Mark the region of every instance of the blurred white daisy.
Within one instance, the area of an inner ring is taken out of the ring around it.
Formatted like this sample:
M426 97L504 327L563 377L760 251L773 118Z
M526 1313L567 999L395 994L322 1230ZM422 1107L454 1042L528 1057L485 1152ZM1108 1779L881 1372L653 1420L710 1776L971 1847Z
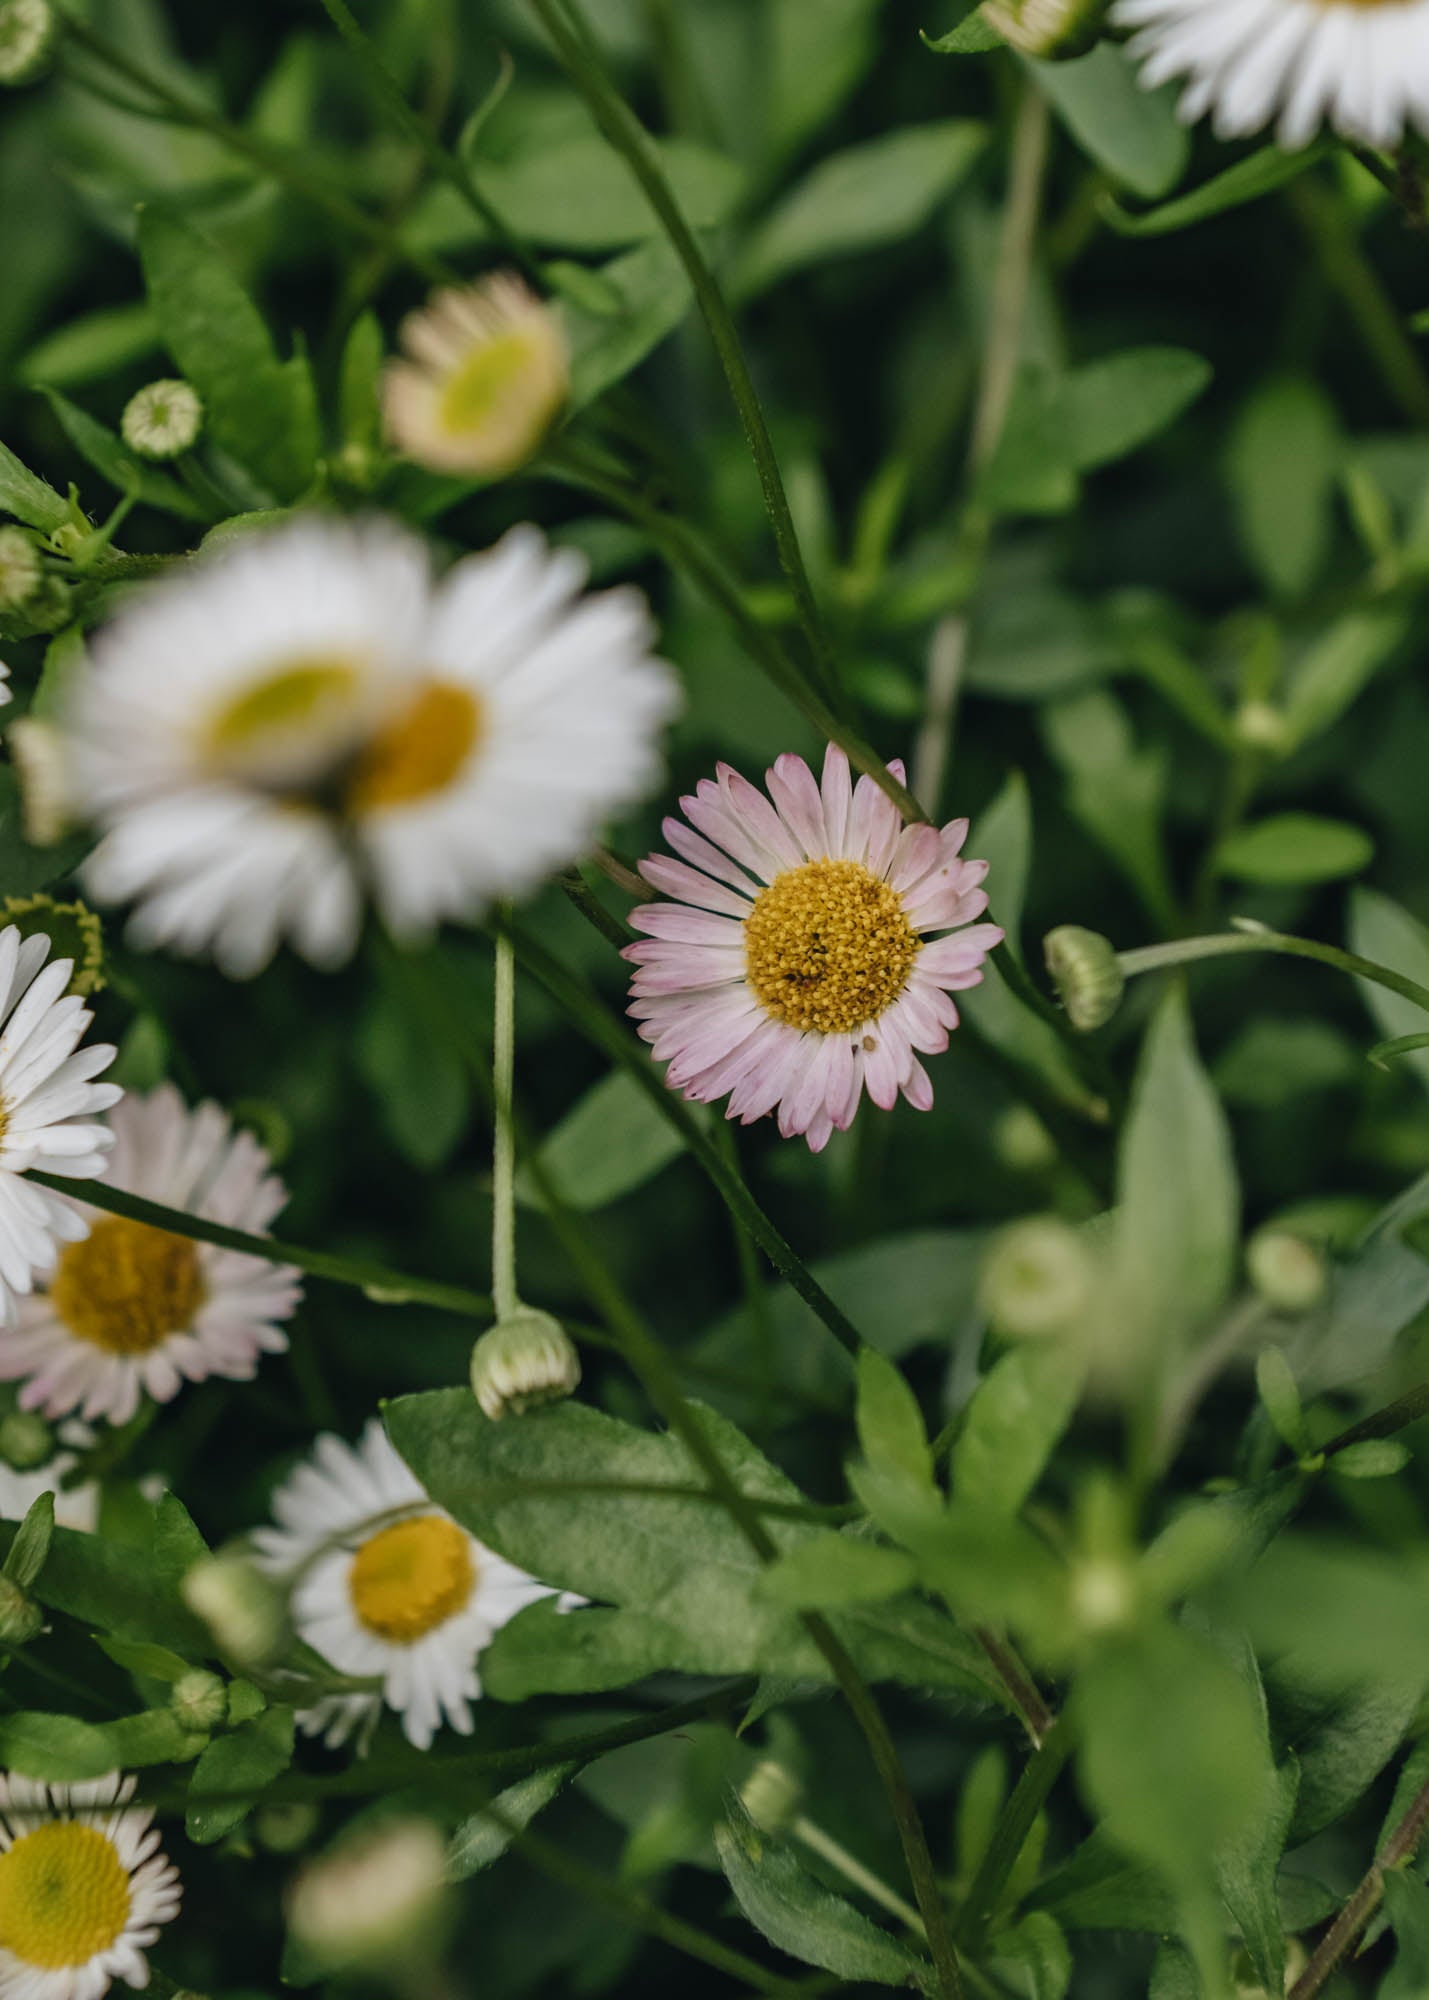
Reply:
M569 385L569 352L557 315L513 273L497 273L471 286L444 288L402 323L401 338L408 357L389 363L383 383L384 414L389 438L403 455L434 470L498 477L515 469L533 455L565 400Z
M475 1659L503 1624L552 1591L481 1545L431 1501L373 1418L354 1447L329 1434L319 1438L310 1457L277 1489L272 1505L278 1526L256 1530L252 1539L261 1566L292 1586L291 1613L297 1635L341 1673L381 1680L381 1692L334 1695L298 1717L302 1727L334 1744L369 1735L384 1704L400 1714L406 1737L425 1750L444 1721L462 1734L472 1730L471 1704L482 1692Z
M11 670L7 662L0 660L0 706L8 705L13 699L13 692L9 684L11 674Z
M21 1522L36 1499L48 1491L55 1497L55 1524L82 1532L93 1532L97 1523L100 1498L99 1484L91 1479L67 1488L63 1480L79 1463L78 1452L94 1444L94 1434L85 1424L72 1422L62 1426L53 1441L60 1447L40 1465L21 1469L0 1460L0 1520ZM30 1417L22 1421L38 1425L39 1419Z
M680 802L688 824L667 817L663 831L680 860L657 855L640 864L646 880L676 901L637 905L630 922L650 935L624 951L636 966L630 1011L675 1088L703 1103L729 1096L728 1116L749 1123L777 1109L782 1136L803 1135L815 1152L852 1121L864 1090L884 1110L901 1094L918 1109L930 1108L933 1089L917 1055L942 1052L959 1017L948 993L978 985L985 956L1003 937L997 926L971 924L986 908L986 862L958 859L969 822L905 826L896 807L866 775L854 789L844 752L829 746L821 787L802 758L786 754L767 772L768 797L726 765Z
M114 1136L92 1120L122 1097L119 1087L92 1081L115 1058L112 1044L78 1045L93 1016L78 996L65 994L74 967L68 958L46 964L51 942L42 933L23 939L17 926L0 929L0 1320L13 1319L16 1297L29 1293L36 1278L54 1270L59 1243L72 1243L85 1234L84 1221L69 1203L24 1176L33 1167L64 1178L86 1179L100 1174Z
M121 1425L134 1414L143 1395L167 1402L187 1379L251 1379L263 1354L284 1351L288 1340L279 1323L291 1315L301 1295L298 1274L292 1269L85 1207L70 1214L89 1232L63 1249L45 1291L22 1303L17 1324L0 1330L0 1379L22 1381L19 1404L54 1417L71 1412ZM115 1187L249 1233L264 1233L287 1201L286 1191L258 1141L211 1101L189 1110L170 1083L145 1096L128 1095L109 1116L113 1147L102 1177Z
M93 643L88 666L74 673L66 715L72 801L106 831L84 872L89 891L104 901L137 900L130 930L139 944L212 954L234 976L260 970L285 936L315 964L337 964L353 950L366 888L394 932L425 933L445 917L474 917L494 900L523 895L589 847L606 817L636 801L659 776L658 732L676 705L674 676L649 653L653 632L644 598L628 588L582 598L585 564L573 551L552 552L536 528L517 528L487 553L462 560L433 588L423 544L389 521L349 523L312 516L252 536L137 593Z
M150 1977L145 1952L180 1910L180 1879L161 1849L150 1811L129 1806L136 1780L116 1774L78 1785L47 1785L0 1772L0 2000L98 2000L115 1980L143 1989Z
M1211 113L1215 131L1223 138L1244 137L1277 120L1278 141L1290 150L1307 144L1326 121L1345 137L1384 149L1398 145L1408 124L1429 133L1429 0L1118 0L1110 16L1116 25L1134 31L1129 53L1142 64L1142 82L1149 88L1173 78L1187 79L1179 114L1189 122Z

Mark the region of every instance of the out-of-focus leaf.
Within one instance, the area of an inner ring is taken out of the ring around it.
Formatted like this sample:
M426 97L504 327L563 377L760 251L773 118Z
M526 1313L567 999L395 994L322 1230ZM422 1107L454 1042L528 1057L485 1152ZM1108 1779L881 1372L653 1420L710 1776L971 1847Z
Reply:
M902 1551L831 1532L791 1550L760 1574L757 1593L770 1601L799 1608L819 1608L855 1603L877 1603L901 1594L913 1585L916 1575L913 1559Z
M1242 542L1256 571L1276 594L1294 597L1313 585L1327 556L1332 529L1334 492L1342 449L1334 408L1320 386L1304 376L1282 375L1267 382L1242 406L1232 433L1227 458L1227 472Z
M71 388L106 378L157 351L161 341L153 313L146 302L100 308L68 322L43 338L16 363L16 379L37 386Z
M199 1845L212 1845L241 1823L268 1785L286 1769L292 1758L294 1738L294 1710L274 1705L253 1720L214 1740L204 1751L195 1766L184 1826L189 1838ZM226 1792L245 1795L231 1798L222 1797ZM204 1801L209 1792L215 1795L211 1802Z
M1362 872L1374 858L1374 842L1357 826L1307 813L1286 812L1239 827L1221 841L1215 852L1218 871L1239 880L1278 886L1308 885L1339 879Z
M877 43L877 24L884 0L825 0L815 9L804 0L770 0L769 153L784 158L822 125L866 72Z
M632 250L602 267L597 275L611 296L598 312L569 297L563 307L572 349L571 405L580 410L628 375L675 330L687 313L693 296L684 267L663 237Z
M464 1880L482 1871L506 1854L516 1833L524 1829L538 1813L551 1803L578 1767L571 1763L551 1765L497 1794L491 1803L491 1810L480 1809L461 1823L451 1835L445 1871L450 1881Z
M1034 1911L996 1935L992 1956L1007 1983L1028 2000L1062 2000L1069 1989L1073 1967L1070 1950L1059 1925L1046 1911Z
M1088 470L1121 459L1170 426L1206 389L1211 379L1211 366L1197 354L1173 347L1146 347L1113 354L1069 372L1064 385L1067 436L1072 461L1079 470Z
M1293 666L1280 708L1289 744L1304 744L1330 729L1352 705L1377 673L1394 658L1410 633L1412 616L1405 605L1391 603L1352 610L1335 623Z
M1384 1885L1385 1909L1396 1937L1397 1951L1394 1965L1378 1986L1377 2000L1418 2000L1429 1988L1429 1890L1413 1872L1391 1869L1386 1875Z
M1083 1366L1079 1358L1058 1346L1028 1344L1010 1349L994 1365L969 1402L951 1459L954 1495L999 1513L1015 1514L1032 1491L1075 1410L1082 1388Z
M1030 61L1028 65L1041 89L1081 148L1119 183L1146 200L1164 194L1182 175L1189 153L1189 135L1176 117L1174 92L1144 90L1125 51L1110 41L1101 41L1088 55L1072 61Z
M54 1493L47 1491L38 1495L29 1507L4 1558L3 1576L23 1591L28 1591L38 1577L48 1554L55 1527Z
M887 1356L867 1348L859 1354L856 1420L860 1444L869 1464L929 1493L933 1487L933 1467L926 1431L919 1406L905 1378Z
M1325 148L1309 148L1291 154L1271 145L1232 166L1188 194L1137 215L1110 201L1101 208L1107 222L1119 233L1128 236L1153 236L1174 233L1274 192L1318 163L1325 155Z
M1349 946L1357 955L1374 961L1429 987L1429 930L1399 904L1374 889L1362 888L1355 890L1350 903ZM1411 1035L1429 1028L1429 1015L1413 1001L1368 980L1359 982L1360 992L1383 1035L1393 1038ZM1402 1064L1429 1084L1429 1050L1407 1054Z
M600 1209L647 1182L683 1152L682 1141L630 1076L616 1071L589 1090L546 1137L539 1150L540 1161L565 1203L581 1212ZM539 1205L539 1194L530 1174L518 1175L517 1196Z
M1123 707L1111 694L1098 688L1045 705L1040 718L1049 750L1067 777L1067 805L1132 883L1157 921L1172 922L1174 911L1162 831L1166 762L1159 746L1138 746Z

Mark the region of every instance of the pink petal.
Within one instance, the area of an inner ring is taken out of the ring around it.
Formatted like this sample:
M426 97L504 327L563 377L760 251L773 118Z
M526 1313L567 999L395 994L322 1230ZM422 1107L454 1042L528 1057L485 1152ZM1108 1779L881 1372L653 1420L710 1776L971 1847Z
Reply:
M786 824L799 842L806 857L810 859L824 858L830 849L821 796L812 772L804 759L786 752L778 758L765 776L769 791Z
M828 852L833 858L844 858L847 852L846 841L852 801L852 794L849 763L845 753L834 744L829 744L825 755L822 783L824 814L829 843Z
M639 871L643 878L664 894L698 907L744 919L751 907L750 900L685 863L664 856L652 855L639 864Z

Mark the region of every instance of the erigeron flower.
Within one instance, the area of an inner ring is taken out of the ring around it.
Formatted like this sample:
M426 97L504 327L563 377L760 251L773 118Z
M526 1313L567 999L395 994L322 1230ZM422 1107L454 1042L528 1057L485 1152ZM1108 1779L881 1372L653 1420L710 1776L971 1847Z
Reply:
M61 1426L56 1441L60 1448L43 1464L22 1471L0 1460L0 1519L21 1522L37 1498L47 1491L55 1496L55 1525L83 1532L92 1532L97 1524L100 1495L98 1483L90 1479L67 1489L63 1481L79 1462L78 1453L94 1443L94 1434L85 1424L73 1422Z
M729 1096L727 1115L748 1123L777 1109L782 1135L802 1134L815 1152L851 1123L864 1089L879 1108L890 1109L900 1093L918 1109L930 1108L933 1089L917 1055L942 1052L959 1017L948 993L978 985L985 956L1004 934L993 924L971 924L986 909L985 862L959 859L969 823L905 826L897 809L866 775L853 788L844 752L829 746L820 787L805 761L787 753L767 772L768 798L726 765L680 802L687 821L667 817L663 832L680 859L655 855L640 865L646 880L676 901L638 906L630 921L649 935L624 952L636 964L630 1010L673 1086L703 1103Z
M126 444L142 457L161 462L180 456L195 444L203 424L203 403L195 390L183 379L162 379L147 385L130 398L121 416L121 434Z
M0 930L0 1320L13 1318L16 1297L30 1293L35 1279L55 1269L59 1245L74 1243L85 1235L85 1224L72 1204L27 1178L27 1170L37 1167L64 1178L85 1179L100 1174L114 1135L93 1118L116 1103L122 1094L117 1086L92 1081L115 1058L112 1044L78 1045L93 1017L79 997L65 993L74 967L68 958L46 962L51 945L44 935L23 938L15 925Z
M145 1953L180 1909L180 1879L161 1849L151 1811L130 1806L136 1780L114 1773L87 1783L45 1785L14 1774L0 1773L0 2000L99 2000L115 1980L142 1989L150 1978Z
M0 1379L21 1381L20 1404L53 1417L71 1412L121 1425L134 1414L143 1395L167 1402L187 1379L251 1379L263 1354L284 1351L288 1340L281 1326L301 1297L296 1271L77 1204L70 1212L83 1235L63 1248L44 1291L23 1303L15 1326L0 1330ZM268 1154L249 1132L235 1130L226 1112L210 1101L189 1110L170 1083L145 1096L128 1095L109 1116L113 1147L102 1177L112 1186L250 1233L265 1231L286 1202L286 1189L269 1168Z
M498 273L472 286L439 290L422 311L407 316L400 336L409 358L390 362L383 383L384 418L390 441L405 456L433 470L500 477L532 457L567 397L570 355L557 315L511 273Z
M459 561L434 589L424 545L395 523L306 517L242 539L131 597L69 682L67 780L73 802L105 831L84 872L88 891L103 901L137 901L130 932L138 944L213 954L236 977L259 971L285 936L315 964L336 965L353 950L366 889L394 932L421 935L446 917L474 917L493 901L523 895L586 850L606 817L639 799L659 775L658 732L676 704L674 676L650 654L652 628L643 597L628 588L582 598L585 562L572 551L552 552L536 528L517 528L488 552Z
M332 1695L298 1717L303 1727L332 1744L370 1735L383 1703L401 1715L404 1733L415 1746L425 1750L444 1721L463 1734L472 1730L471 1704L481 1693L476 1657L503 1624L552 1591L487 1549L432 1503L389 1441L379 1421L372 1419L355 1448L328 1434L319 1438L310 1457L277 1489L272 1505L278 1526L256 1530L252 1541L263 1569L292 1583L291 1615L297 1635L343 1674L381 1679L381 1692Z
M1429 0L1118 0L1111 17L1115 25L1134 31L1129 53L1142 64L1142 82L1149 88L1172 78L1186 79L1179 115L1189 122L1210 113L1217 135L1227 139L1254 133L1276 120L1278 141L1288 149L1306 146L1325 121L1347 138L1385 149L1398 145L1408 124L1429 133Z

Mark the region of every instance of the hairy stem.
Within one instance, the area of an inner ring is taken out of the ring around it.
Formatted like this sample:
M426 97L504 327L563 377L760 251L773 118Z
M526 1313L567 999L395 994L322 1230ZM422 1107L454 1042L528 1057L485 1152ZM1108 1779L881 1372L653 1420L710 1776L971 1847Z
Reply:
M968 1894L959 1921L959 1936L973 1956L985 1937L998 1900L1037 1817L1072 1749L1069 1726L1063 1719L1053 1727L1028 1763L1003 1809Z
M1407 999L1429 1012L1429 989L1387 967L1340 948L1258 927L1179 940L1116 954L1118 962L1126 977L1218 956L1260 952L1272 952L1316 961L1379 985Z
M1388 1835L1372 1866L1341 1909L1301 1975L1290 1990L1288 2000L1313 2000L1329 1981L1362 1932L1382 1899L1385 1874L1413 1860L1429 1823L1429 1783L1423 1785L1402 1818Z
M492 1278L497 1321L514 1315L519 1307L516 1277L515 1221L515 1158L513 1124L515 960L510 937L502 932L495 941L495 971L493 1093Z

